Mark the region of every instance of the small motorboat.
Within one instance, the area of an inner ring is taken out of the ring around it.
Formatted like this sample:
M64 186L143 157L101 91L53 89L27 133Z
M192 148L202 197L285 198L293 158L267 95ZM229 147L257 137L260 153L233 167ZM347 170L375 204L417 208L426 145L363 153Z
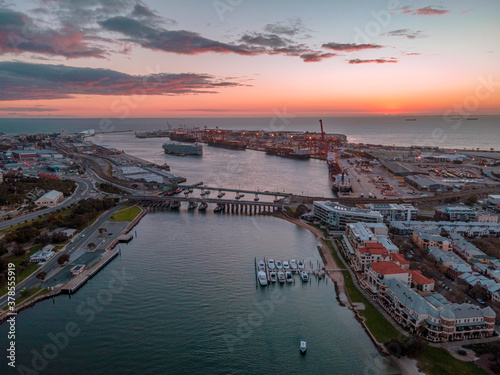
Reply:
M181 205L181 202L179 201L171 201L170 206L171 209L179 209Z
M216 212L216 213L224 211L224 207L219 205L218 205L214 208L214 212Z
M303 282L308 282L309 280L308 273L305 271L301 271L301 278Z
M297 263L295 259L292 259L290 262L290 268L293 270L297 269Z
M200 195L203 196L205 196L207 193L203 190L202 189Z
M208 204L206 202L202 202L202 204L201 202L198 208L199 211L204 211L208 208Z
M272 271L271 273L270 271L269 277L270 275L270 280L273 284L274 283L277 281L277 277L276 272Z
M189 194L189 190L184 190L185 197L186 196L190 195Z
M259 198L257 194L255 194L254 200L255 202L259 201Z
M280 283L284 283L286 279L285 280L285 275L284 273L280 271L279 273L278 271L278 279Z
M259 271L264 271L264 273L266 269L265 265L265 262L264 261L260 261L259 260L258 265L257 267Z
M273 259L269 259L268 262L268 268L272 270L276 269L275 268L275 263Z
M289 283L293 282L293 277L291 272L290 271L286 271L286 281Z
M281 261L276 261L276 268L280 270L283 268L282 263Z
M225 194L224 192L220 191L219 192L217 196L218 198L222 198Z
M205 193L205 195L210 195L211 191L210 190L206 190Z
M195 191L191 188L189 188L188 191L189 193L193 193Z
M193 210L197 208L198 206L198 202L193 202L195 201L191 202L190 202L188 206L188 210Z
M181 188L177 188L174 190L174 194L178 194L182 192L182 189Z
M307 344L306 340L301 340L300 343L300 352L303 354L305 354L307 350Z
M301 260L299 260L298 264L298 268L300 269L304 269L304 262Z
M289 269L290 267L288 261L283 261L283 268L285 269Z
M258 277L259 284L262 286L267 286L268 284L266 273L263 271L259 271L257 275Z

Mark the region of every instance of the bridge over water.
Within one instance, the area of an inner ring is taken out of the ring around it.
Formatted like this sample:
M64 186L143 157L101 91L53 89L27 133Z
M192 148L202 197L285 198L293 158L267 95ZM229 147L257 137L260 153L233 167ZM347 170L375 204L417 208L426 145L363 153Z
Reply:
M278 211L282 208L283 202L268 202L250 201L231 199L200 197L189 197L173 196L165 197L143 196L128 196L129 201L135 202L146 206L157 207L169 207L171 202L191 202L213 204L221 207L221 211L240 213L266 213Z
M293 195L289 193L281 192L259 191L240 189L216 187L203 186L203 182L197 184L191 185L168 184L152 183L144 183L144 185L149 186L161 187L173 189L179 188L182 189L188 189L208 191L231 192L238 193L253 194L267 196L282 197L287 198Z

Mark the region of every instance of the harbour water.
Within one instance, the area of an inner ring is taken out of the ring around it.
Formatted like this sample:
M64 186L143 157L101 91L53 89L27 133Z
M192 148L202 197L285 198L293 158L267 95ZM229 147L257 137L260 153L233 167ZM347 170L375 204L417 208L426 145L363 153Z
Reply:
M93 129L97 131L144 130L165 129L168 121L174 128L181 125L215 128L227 129L281 131L305 131L320 132L318 119L322 117L326 132L347 134L349 142L403 146L424 145L451 148L479 148L483 149L498 148L500 143L500 116L476 116L472 121L462 117L444 116L423 116L413 117L416 121L406 121L409 117L403 116L313 117L299 117L285 111L273 117L223 118L151 118L105 119L97 118L61 119L57 118L49 119L16 119L0 118L0 131L8 134L27 133L36 133L42 130L47 133L58 133L63 128L70 132L77 132L87 129Z
M262 256L278 259L309 259L315 264L321 259L316 248L318 241L310 232L287 222L271 217L189 212L183 207L180 212L160 211L147 214L136 228L137 237L127 245L121 245L121 254L70 299L66 295L42 302L17 316L17 364L32 368L32 358L38 358L36 365L44 367L40 374L62 375L111 374L309 374L332 373L339 374L394 373L380 356L352 312L337 303L332 281L324 280L303 284L297 276L294 284L262 288L255 285L254 257ZM78 333L54 352L51 338L65 331L69 323ZM302 357L299 352L299 340L308 339L308 353ZM0 327L0 337L5 338L8 328L5 324ZM49 359L39 359L37 352Z
M251 150L239 151L219 148L203 145L203 156L189 156L181 157L173 155L164 154L162 146L167 138L158 138L138 139L131 133L114 133L89 138L92 142L116 148L130 154L160 165L167 163L171 168L172 173L187 178L187 184L194 184L202 181L208 186L250 190L255 191L273 191L291 193L329 198L334 197L328 184L327 166L325 161L315 159L301 160L289 159L265 154L264 152Z

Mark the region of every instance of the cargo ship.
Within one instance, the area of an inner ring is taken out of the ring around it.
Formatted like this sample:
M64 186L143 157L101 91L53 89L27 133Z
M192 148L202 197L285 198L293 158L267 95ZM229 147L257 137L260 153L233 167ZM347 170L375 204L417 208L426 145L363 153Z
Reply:
M135 131L134 133L136 138L156 138L169 137L169 136L171 132L167 130L156 130L154 131Z
M245 150L248 146L244 143L239 141L227 140L214 140L209 142L208 141L208 145L213 147L217 147L235 150Z
M329 170L329 185L333 192L337 193L340 192L348 192L352 191L352 187L349 176L346 171L341 168L338 163L333 152L329 152L327 157L327 161Z
M181 155L202 155L203 152L202 145L196 143L194 144L184 144L176 142L167 142L162 146L166 154Z
M289 147L266 147L265 150L266 154L270 155L274 155L288 158L301 159L310 159L310 149L301 149Z
M169 136L172 141L187 142L192 143L196 142L196 135L192 134L186 132L176 131L175 132L171 132Z

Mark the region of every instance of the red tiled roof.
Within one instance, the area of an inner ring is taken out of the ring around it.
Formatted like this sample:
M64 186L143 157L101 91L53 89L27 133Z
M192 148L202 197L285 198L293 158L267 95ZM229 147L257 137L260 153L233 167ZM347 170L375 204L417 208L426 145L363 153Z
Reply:
M421 271L419 270L411 270L410 272L412 276L412 279L418 284L430 284L436 282L432 279L430 279L422 275Z
M359 247L358 250L361 254L368 254L366 253L373 254L381 254L388 253L388 252L384 245L380 243L366 243L364 247Z
M405 259L403 255L398 253L393 253L392 256L393 261L399 262L400 265L404 265L409 264L411 263L409 261Z
M382 261L384 262L380 262L370 263L370 267L377 273L383 275L394 274L409 273L407 272L409 271L405 270L395 263L391 261Z

